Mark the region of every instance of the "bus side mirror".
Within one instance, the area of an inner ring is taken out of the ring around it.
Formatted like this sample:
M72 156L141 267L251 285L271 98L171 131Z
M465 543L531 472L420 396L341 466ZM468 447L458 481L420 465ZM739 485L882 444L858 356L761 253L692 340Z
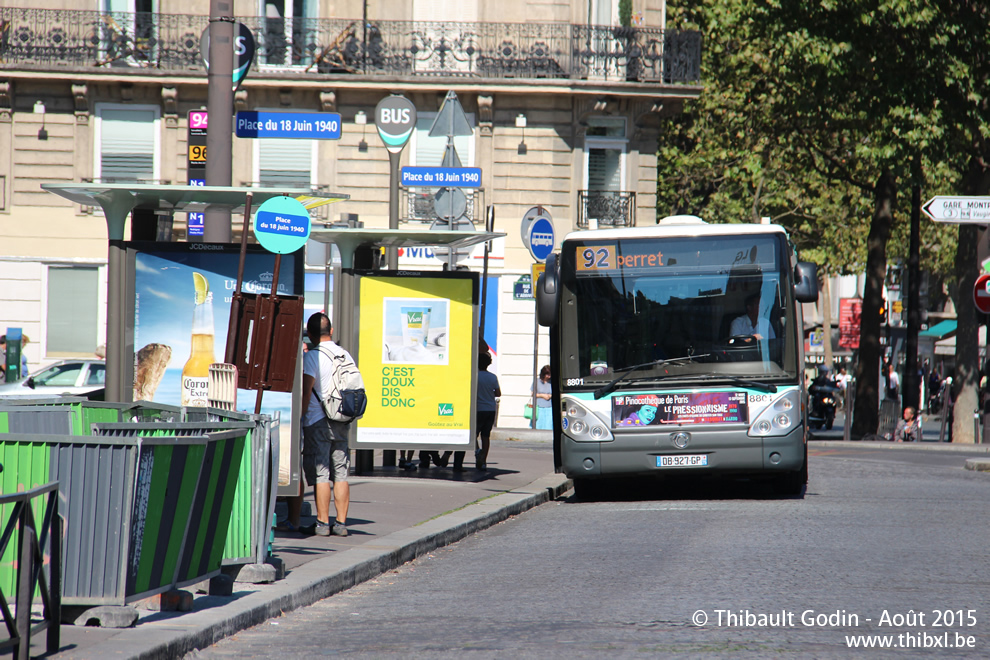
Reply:
M817 301L818 295L817 265L811 262L798 262L795 269L794 295L798 302L805 303L811 303Z
M550 254L547 259L545 271L538 278L534 288L536 303L537 320L541 326L550 327L557 324L558 306L558 267L556 254Z

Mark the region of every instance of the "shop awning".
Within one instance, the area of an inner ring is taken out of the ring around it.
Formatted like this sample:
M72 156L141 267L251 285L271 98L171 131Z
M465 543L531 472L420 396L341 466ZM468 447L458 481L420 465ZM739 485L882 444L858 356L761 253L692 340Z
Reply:
M926 330L919 332L919 337L932 337L936 339L940 339L956 331L957 325L957 321L953 320L943 320Z
M954 333L953 335L944 339L935 342L934 347L934 355L955 355L956 345L956 337ZM978 342L981 356L984 352L986 344L987 336L987 329L985 325L980 325L978 329ZM952 323L955 324L954 320Z

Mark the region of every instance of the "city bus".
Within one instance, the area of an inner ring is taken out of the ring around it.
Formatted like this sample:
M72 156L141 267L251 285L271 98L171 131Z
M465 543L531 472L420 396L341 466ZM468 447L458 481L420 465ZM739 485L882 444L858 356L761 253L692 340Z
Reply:
M553 399L555 468L573 480L578 497L594 495L607 477L734 475L771 479L779 494L802 495L807 479L807 432L802 303L818 300L816 264L800 261L783 227L770 224L710 224L694 216L671 216L648 228L603 229L573 232L564 237L559 252L550 255L535 288L538 323L549 327Z

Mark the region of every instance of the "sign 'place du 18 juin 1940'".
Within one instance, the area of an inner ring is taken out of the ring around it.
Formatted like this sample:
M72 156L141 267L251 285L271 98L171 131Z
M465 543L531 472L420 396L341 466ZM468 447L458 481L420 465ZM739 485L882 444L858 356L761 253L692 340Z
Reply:
M266 112L262 111L241 111L236 114L235 133L239 138L287 138L310 139L339 139L341 135L341 116L337 113Z

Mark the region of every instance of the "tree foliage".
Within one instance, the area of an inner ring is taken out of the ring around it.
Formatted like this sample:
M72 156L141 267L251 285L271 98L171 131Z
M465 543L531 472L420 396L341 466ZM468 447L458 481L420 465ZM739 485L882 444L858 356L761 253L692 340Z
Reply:
M695 213L713 221L748 222L766 216L787 227L803 258L818 262L831 273L868 273L863 312L865 319L877 318L887 262L906 259L912 183L922 186L923 196L957 193L974 160L984 162L988 115L984 98L990 25L986 4L963 0L911 3L900 0L830 0L812 4L772 0L707 0L668 7L668 26L698 29L704 34L703 73L705 92L680 115L666 119L659 146L658 213ZM957 227L925 222L922 228L922 268L954 280ZM875 427L880 328L865 324L861 341L862 431Z

